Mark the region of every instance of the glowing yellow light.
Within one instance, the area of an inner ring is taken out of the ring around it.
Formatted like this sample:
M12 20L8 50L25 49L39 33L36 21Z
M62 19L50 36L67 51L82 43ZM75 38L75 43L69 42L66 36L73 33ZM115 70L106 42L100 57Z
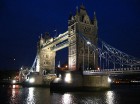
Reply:
M59 83L57 82L61 81L61 78L55 78L54 83Z
M67 68L69 66L66 65L65 67Z
M89 45L92 44L88 41L87 40L87 44Z
M15 84L16 82L16 80L13 80L12 83Z
M60 79L62 77L60 73L59 76Z
M34 88L29 88L29 91L27 97L27 98L26 102L27 100L26 104L35 104L34 99L34 95L35 91L34 93Z
M107 91L106 96L106 103L109 104L114 104L114 103L115 99L114 101L115 95L116 94L112 91ZM117 102L116 101L116 103L117 103Z
M111 80L108 76L108 82L111 83Z
M35 79L34 78L30 78L29 81L30 83L34 83L35 81Z
M14 84L12 87L13 89L17 87L15 86Z
M71 74L70 73L66 73L65 80L65 82L70 83L71 83Z
M73 102L71 94L67 93L63 95L62 98L62 103L65 104L72 104L72 100Z

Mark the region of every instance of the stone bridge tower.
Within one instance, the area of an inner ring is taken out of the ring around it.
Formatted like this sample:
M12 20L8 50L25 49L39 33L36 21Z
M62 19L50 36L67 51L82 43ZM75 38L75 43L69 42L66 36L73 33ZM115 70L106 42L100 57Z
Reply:
M45 44L46 43L54 40L53 39L53 38L50 37L48 33L45 33L45 35L43 38L41 34L40 41L38 42L37 49L37 58L38 56L37 61L36 69L38 73L39 71L41 75L42 73L43 75L43 71L46 71L48 73L54 73L55 69L55 60L56 52L51 50L51 46L53 46L53 44L48 46L44 46Z
M90 70L97 69L98 61L98 56L97 52L92 51L88 45L90 43L83 41L80 37L80 35L83 35L89 40L96 46L97 46L98 37L97 30L98 30L97 21L95 13L93 19L90 19L88 15L84 6L82 5L81 4L80 9L77 8L75 16L71 15L70 16L68 21L68 25L69 39L68 37L69 42L69 46L68 48L69 52L68 54L69 70L73 71L76 70L81 70L85 69Z

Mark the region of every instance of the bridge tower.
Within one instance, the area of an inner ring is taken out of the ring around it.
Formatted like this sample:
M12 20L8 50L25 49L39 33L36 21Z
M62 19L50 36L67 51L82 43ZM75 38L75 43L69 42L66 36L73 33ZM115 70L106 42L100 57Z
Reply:
M84 42L80 37L80 35L83 35L89 40L96 46L97 45L98 37L97 31L98 29L96 16L95 12L94 15L93 19L90 19L84 6L82 5L81 4L80 9L77 8L75 16L71 15L70 16L68 22L68 28L69 36L68 40L69 40L68 54L69 70L73 71L76 70L80 70L84 69L90 70L97 69L98 61L98 59L97 52L93 52L90 48L89 46L90 42Z
M43 74L43 70L44 70L49 73L54 73L55 69L55 60L56 52L51 50L51 47L49 46L43 47L44 44L53 40L54 39L50 37L48 33L47 34L46 32L44 37L41 36L39 43L38 41L37 50L37 62L36 71L37 71L41 74Z

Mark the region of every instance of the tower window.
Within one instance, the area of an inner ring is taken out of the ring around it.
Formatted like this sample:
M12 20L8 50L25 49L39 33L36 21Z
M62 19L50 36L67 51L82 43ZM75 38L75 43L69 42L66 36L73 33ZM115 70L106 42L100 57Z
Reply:
M92 54L92 51L90 51L90 54Z

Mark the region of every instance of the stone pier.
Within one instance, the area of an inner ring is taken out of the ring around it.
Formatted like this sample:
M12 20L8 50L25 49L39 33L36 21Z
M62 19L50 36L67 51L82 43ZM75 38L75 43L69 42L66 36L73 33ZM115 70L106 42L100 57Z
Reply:
M97 87L104 88L109 88L110 87L110 83L108 81L108 77L109 79L108 75L93 75L95 76L91 75L93 76L89 75L91 76L83 76L83 86L88 87L95 87L99 88Z
M72 72L64 72L60 75L62 75L61 78L56 78L50 85L50 89L52 92L55 91L65 91L63 92L68 91L93 91L102 90L110 88L110 84L108 80L109 76L108 78L108 75L97 75L87 76L80 74L82 73Z

